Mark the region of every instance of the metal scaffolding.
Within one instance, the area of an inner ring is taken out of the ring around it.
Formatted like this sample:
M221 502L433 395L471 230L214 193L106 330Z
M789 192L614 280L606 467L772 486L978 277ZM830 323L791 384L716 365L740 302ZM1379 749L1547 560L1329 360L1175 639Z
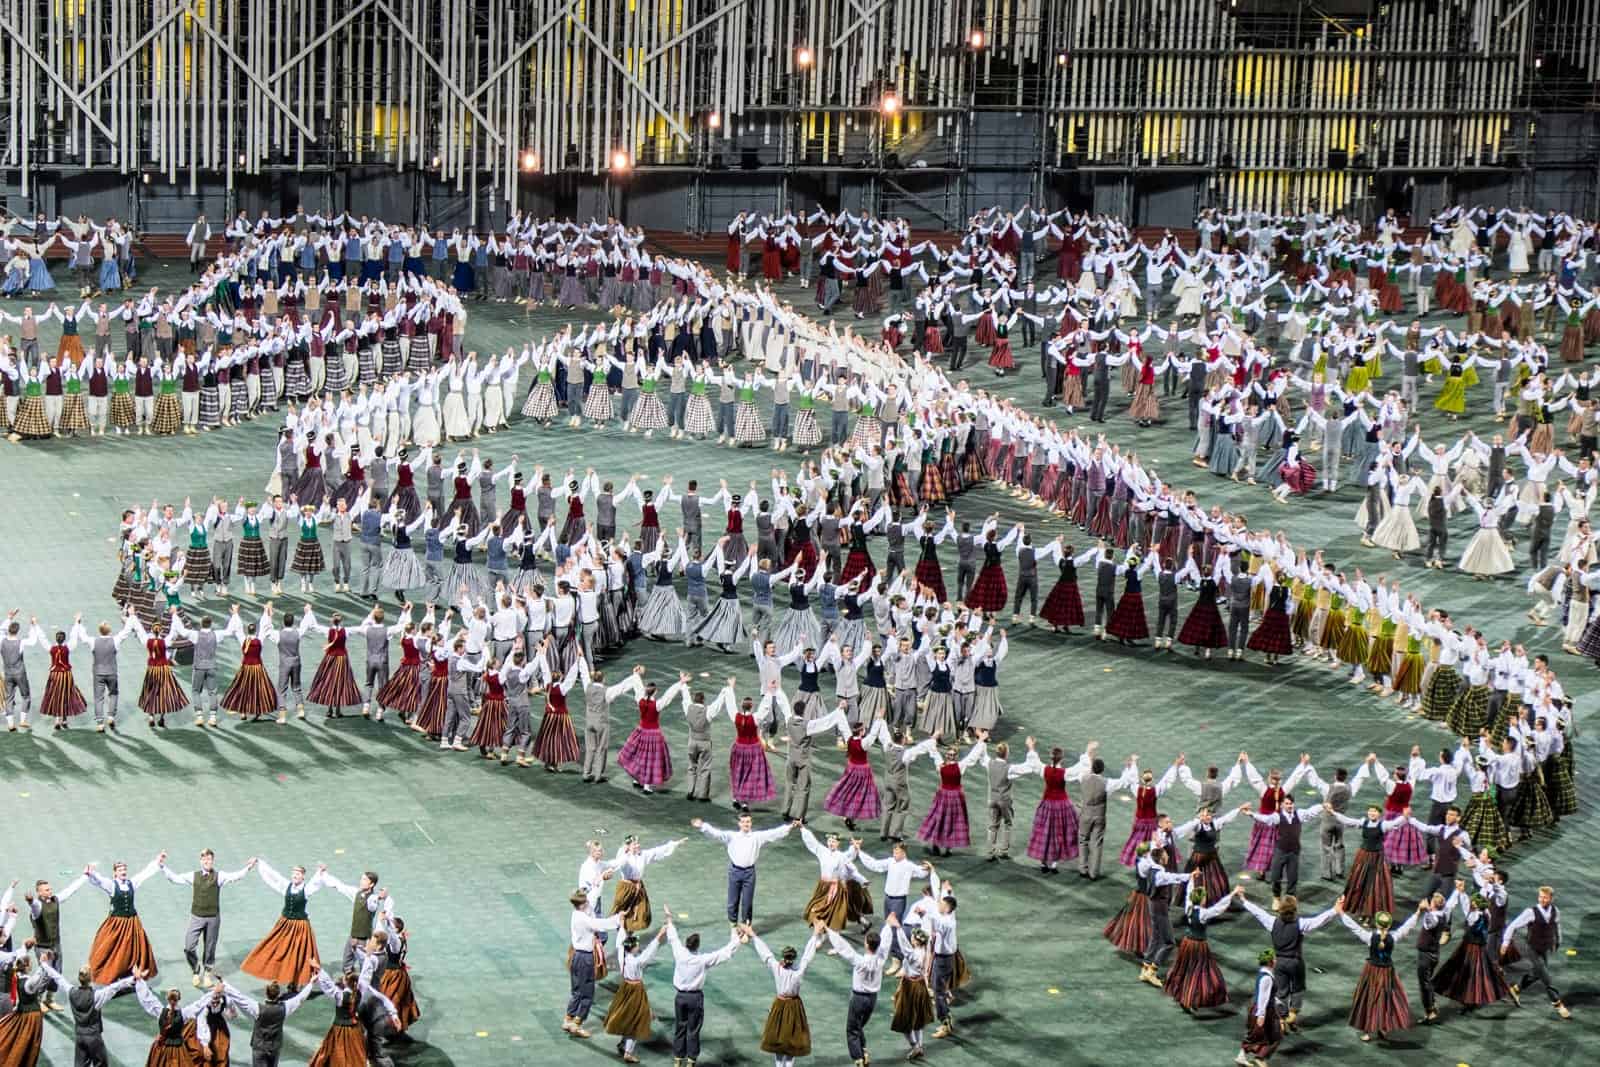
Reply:
M932 217L959 218L998 190L1081 198L1133 212L1143 185L1192 174L1204 200L1246 207L1353 206L1393 179L1448 181L1511 171L1530 189L1535 165L1596 169L1600 153L1593 122L1600 71L1600 0L661 0L0 0L0 160L13 190L26 197L39 175L90 171L153 176L197 195L202 187L277 171L325 173L360 165L423 174L454 187L476 216L480 194L515 209L529 175L688 174L696 205L713 203L719 173L753 175L773 186L778 203L826 174L856 175L865 206L920 202Z

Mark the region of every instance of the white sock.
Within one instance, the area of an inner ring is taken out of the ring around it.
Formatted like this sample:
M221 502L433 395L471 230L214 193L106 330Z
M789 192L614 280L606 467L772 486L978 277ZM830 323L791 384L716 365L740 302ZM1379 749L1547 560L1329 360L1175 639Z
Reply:
M908 1032L907 1037L908 1042L912 1047L916 1047L922 1044L922 1029L916 1029Z
M636 1040L631 1038L625 1038L623 1044L625 1053L629 1054L633 1054L636 1044Z

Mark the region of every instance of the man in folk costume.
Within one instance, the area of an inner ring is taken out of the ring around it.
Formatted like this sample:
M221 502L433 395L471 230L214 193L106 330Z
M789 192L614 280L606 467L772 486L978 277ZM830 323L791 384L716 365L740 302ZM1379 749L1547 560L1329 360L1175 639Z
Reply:
M1516 918L1507 923L1501 939L1500 951L1503 958L1507 954L1518 930L1525 930L1528 953L1525 957L1531 965L1530 972L1511 988L1514 998L1520 1003L1520 994L1536 984L1542 984L1556 1013L1563 1019L1571 1019L1571 1013L1551 979L1548 967L1548 956L1561 946L1560 913L1554 902L1555 891L1549 885L1538 888L1538 905L1523 910Z
M205 262L207 245L212 236L212 232L204 214L200 214L190 228L185 239L189 254L191 274L201 274Z
M244 878L257 864L253 856L242 869L234 872L220 872L215 869L214 851L207 847L199 853L200 869L182 873L175 872L165 863L164 854L159 869L170 883L192 886L190 920L185 934L184 955L193 975L193 986L203 988L216 978L214 969L221 922L220 909L220 889ZM204 943L203 957L199 950L202 939Z

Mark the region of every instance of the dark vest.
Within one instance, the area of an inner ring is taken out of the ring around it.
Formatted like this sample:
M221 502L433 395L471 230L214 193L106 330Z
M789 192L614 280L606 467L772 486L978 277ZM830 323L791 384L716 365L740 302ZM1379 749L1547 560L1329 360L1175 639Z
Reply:
M287 1013L284 1004L274 1001L261 1002L253 1027L251 1038L251 1047L255 1052L276 1053L282 1048L283 1026Z
M191 909L191 916L203 918L215 917L219 915L219 887L216 872L196 871L194 875Z
M357 893L354 902L350 935L351 939L364 941L372 936L373 922L372 914L368 909L367 904L372 890L362 890Z
M95 992L92 988L79 985L70 991L67 998L74 1018L75 1033L80 1037L101 1035L102 1030L102 1013L95 1005Z
M1280 812L1280 820L1277 826L1276 847L1277 851L1287 854L1299 854L1301 845L1301 832L1304 825L1297 811L1292 817L1286 817Z

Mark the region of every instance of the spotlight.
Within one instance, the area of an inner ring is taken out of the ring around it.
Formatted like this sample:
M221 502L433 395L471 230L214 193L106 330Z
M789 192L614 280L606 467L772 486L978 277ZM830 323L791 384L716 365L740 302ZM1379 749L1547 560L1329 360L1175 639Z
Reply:
M796 65L802 69L809 68L813 61L813 55L810 49L803 45L797 49L795 57Z
M530 150L524 152L521 161L522 168L526 171L531 172L538 169L538 155L534 152Z
M980 50L985 46L985 33L980 29L974 28L969 35L968 42L971 49L975 51Z
M437 169L441 168L442 162L440 155L434 155L431 160L431 164L432 168Z
M881 111L886 115L892 115L898 112L900 106L900 102L897 95L891 91L884 94L880 104Z
M1068 54L1065 50L1057 54L1056 59L1058 66L1065 66L1068 61Z
M707 117L707 124L710 129L714 130L720 128L721 124L721 118L720 113L716 111L711 111Z
M619 150L613 153L611 160L611 168L613 172L623 172L629 169L630 163L628 154L623 151Z

